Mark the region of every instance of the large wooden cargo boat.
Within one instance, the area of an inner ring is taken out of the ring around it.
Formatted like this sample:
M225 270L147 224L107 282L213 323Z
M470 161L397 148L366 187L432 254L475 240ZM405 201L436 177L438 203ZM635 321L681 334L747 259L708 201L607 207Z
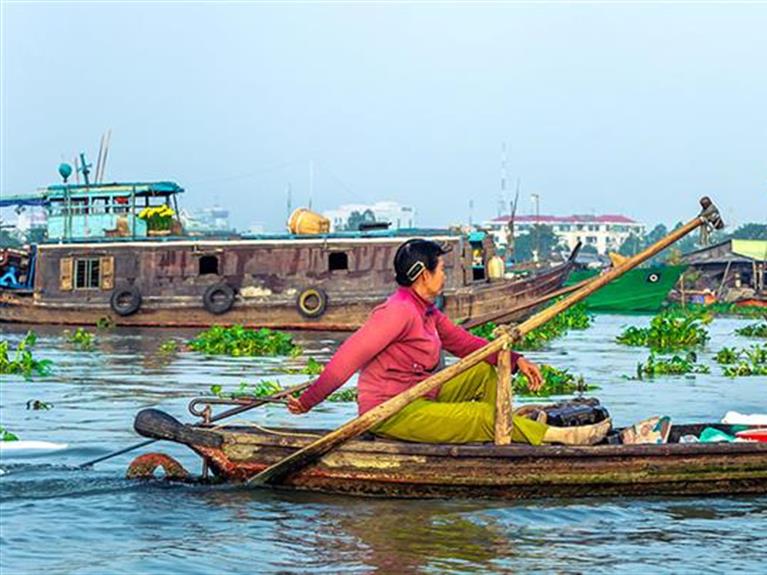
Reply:
M116 325L206 327L214 324L293 329L352 330L360 326L374 306L382 302L395 288L392 260L399 245L411 237L427 237L453 248L445 257L448 277L441 306L455 322L521 305L560 288L572 267L572 259L521 280L491 279L475 267L493 256L490 246L481 247L479 256L466 235L448 230L382 230L304 235L283 234L218 238L187 236L175 218L164 230L152 230L146 210L161 209L175 215L176 195L183 191L176 183L168 182L79 186L59 185L45 189L34 197L2 199L0 206L21 202L42 204L48 210L48 240L32 248L21 261L27 262L0 291L0 322L93 325L105 319Z
M517 499L548 497L578 497L638 495L719 495L767 493L767 443L678 443L680 436L700 433L704 427L711 426L732 433L732 426L720 424L700 425L673 425L668 443L660 445L543 446L478 444L456 445L411 443L368 437L349 441L286 479L281 488L375 496L416 497L491 497ZM210 470L225 481L242 482L325 434L330 430L302 431L282 429L270 431L257 427L184 425L162 411L147 409L137 415L134 427L143 436L185 444L203 458Z

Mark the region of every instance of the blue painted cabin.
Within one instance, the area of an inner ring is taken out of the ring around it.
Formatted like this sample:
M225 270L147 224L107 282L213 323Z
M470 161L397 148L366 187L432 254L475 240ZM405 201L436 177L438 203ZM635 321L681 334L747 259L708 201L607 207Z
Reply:
M146 221L138 216L145 207L168 205L178 214L176 195L185 191L175 182L164 181L160 182L145 182L80 185L60 184L48 186L32 194L2 197L0 207L20 205L25 206L44 206L47 212L47 234L49 242L76 241L109 237L145 238L150 236Z

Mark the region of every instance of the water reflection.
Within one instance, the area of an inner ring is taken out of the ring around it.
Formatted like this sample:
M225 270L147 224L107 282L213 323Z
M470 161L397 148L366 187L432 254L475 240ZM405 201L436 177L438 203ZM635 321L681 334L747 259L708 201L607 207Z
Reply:
M247 529L268 516L271 530L278 536L280 546L287 550L310 549L325 564L342 565L350 563L362 563L370 569L381 573L452 572L484 572L493 571L496 560L514 556L513 542L496 517L478 511L486 510L489 503L403 500L375 500L317 494L261 491L244 488L224 488L202 493L201 497L207 510L225 511L230 525Z

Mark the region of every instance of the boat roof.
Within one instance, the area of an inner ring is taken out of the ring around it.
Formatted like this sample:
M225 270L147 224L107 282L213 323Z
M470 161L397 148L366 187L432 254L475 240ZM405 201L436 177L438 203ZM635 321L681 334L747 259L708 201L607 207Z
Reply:
M184 192L183 188L174 182L170 181L161 181L159 182L116 182L104 184L57 184L42 188L31 194L4 195L0 199L0 207L4 207L20 205L29 206L38 205L42 206L48 205L53 201L79 198L88 196L115 197L113 196L126 197L133 195L138 197L155 196L169 196Z
M314 234L298 235L287 233L253 234L218 236L161 236L144 238L124 237L115 237L61 240L50 240L41 245L47 248L59 246L70 246L74 244L103 246L107 244L124 246L137 245L145 246L149 244L160 245L170 244L183 245L213 246L225 243L231 245L260 243L283 244L297 242L332 242L350 243L361 241L377 243L416 237L429 238L435 241L454 241L464 237L462 233L454 230L430 228L405 228L396 230L351 231L322 234Z
M767 240L727 239L716 244L710 245L688 253L683 255L682 260L686 263L698 264L702 263L711 264L721 264L729 262L742 262L747 263L753 261L767 261Z

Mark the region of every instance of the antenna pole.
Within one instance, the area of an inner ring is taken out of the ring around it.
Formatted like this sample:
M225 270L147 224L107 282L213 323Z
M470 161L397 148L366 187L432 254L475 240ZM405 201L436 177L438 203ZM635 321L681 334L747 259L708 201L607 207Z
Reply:
M505 208L506 186L507 176L507 166L506 143L502 141L501 160L500 194L498 205L498 217L501 217Z
M111 140L111 129L108 129L105 142L101 168L100 173L100 177L98 182L103 182L105 171L108 153L109 148Z
M292 212L292 188L290 183L288 183L286 192L287 194L287 219L289 219Z
M90 170L91 165L86 163L84 153L80 153L81 167L86 187L90 187L90 182L89 178Z
M100 141L100 144L97 159L94 183L98 183L100 176L100 171L102 158L105 141L105 134L102 134Z
M310 186L309 193L309 199L308 206L310 211L312 208L312 203L314 192L314 178L315 172L314 165L314 161L312 158L309 165Z

